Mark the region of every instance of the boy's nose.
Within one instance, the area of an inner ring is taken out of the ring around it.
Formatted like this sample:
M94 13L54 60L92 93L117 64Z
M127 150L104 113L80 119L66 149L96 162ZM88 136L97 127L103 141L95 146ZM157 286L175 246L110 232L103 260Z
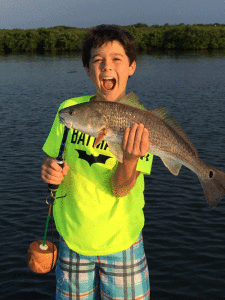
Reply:
M105 71L113 69L112 68L110 61L105 60L105 61L102 62L102 70Z

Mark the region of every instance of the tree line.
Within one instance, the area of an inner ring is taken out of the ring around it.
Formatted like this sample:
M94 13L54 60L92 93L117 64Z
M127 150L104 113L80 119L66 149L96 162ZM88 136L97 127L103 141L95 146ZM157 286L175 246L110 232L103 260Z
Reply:
M201 24L186 25L182 23L178 25L170 25L167 23L162 26L156 25L148 26L147 24L137 23L137 24L126 26L117 26L130 32L134 37L137 43L138 50L165 50L169 49L180 50L220 49L225 49L225 24L217 24L219 23L205 25ZM6 29L0 29L0 52L7 53L14 53L35 52L39 53L50 52L81 52L83 39L87 33L88 28L80 28L64 26L55 26L57 27L32 29L14 29L10 30Z

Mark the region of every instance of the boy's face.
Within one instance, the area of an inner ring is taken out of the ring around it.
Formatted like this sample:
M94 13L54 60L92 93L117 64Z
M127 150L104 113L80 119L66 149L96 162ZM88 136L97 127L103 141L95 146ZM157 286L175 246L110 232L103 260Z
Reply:
M136 64L135 60L130 66L129 63L129 59L121 43L115 40L104 44L98 48L92 48L91 52L91 56L89 64L89 68L86 67L87 73L89 77L91 77L94 84L96 88L96 92L97 100L115 101L121 96L125 94L126 90L127 81L129 76L133 75L136 68Z

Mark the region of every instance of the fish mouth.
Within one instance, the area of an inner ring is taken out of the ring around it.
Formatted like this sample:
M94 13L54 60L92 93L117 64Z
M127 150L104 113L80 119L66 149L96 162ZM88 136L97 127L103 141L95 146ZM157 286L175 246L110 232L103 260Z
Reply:
M61 123L67 127L68 128L72 128L72 126L71 122L64 120L66 119L61 116L59 116L59 119L60 123Z
M65 124L65 119L61 116L59 116L59 119L60 123Z

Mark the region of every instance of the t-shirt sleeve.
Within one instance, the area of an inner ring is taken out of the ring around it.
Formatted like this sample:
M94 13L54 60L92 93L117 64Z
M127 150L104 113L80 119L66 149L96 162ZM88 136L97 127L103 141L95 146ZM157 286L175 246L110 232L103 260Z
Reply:
M150 175L152 166L153 158L153 154L150 153L150 152L146 152L148 153L144 156L145 157L139 158L136 168L136 170L141 172L147 175Z
M57 113L53 123L52 127L47 139L44 144L42 150L48 155L53 158L58 156L59 151L63 135L65 126L59 122L59 120L58 111ZM59 111L61 107L62 106L60 106Z

